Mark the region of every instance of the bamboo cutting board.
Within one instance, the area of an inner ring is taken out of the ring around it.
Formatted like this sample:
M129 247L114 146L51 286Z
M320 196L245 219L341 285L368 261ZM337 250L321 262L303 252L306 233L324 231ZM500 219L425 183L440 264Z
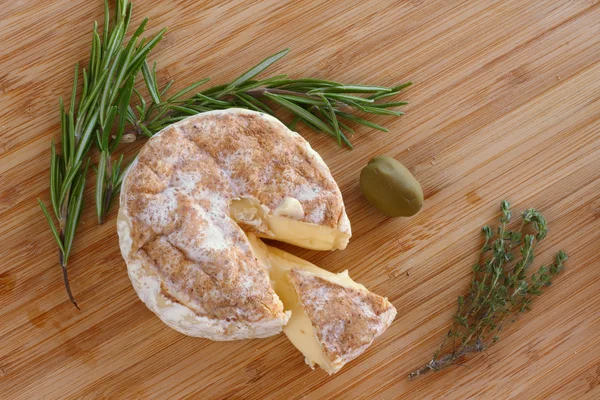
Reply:
M82 311L78 311L68 302L61 279L56 247L35 199L48 200L50 138L59 136L57 97L68 97L75 62L87 60L92 20L102 20L101 0L2 1L0 15L0 398L63 398L330 399L507 398L600 398L600 4L589 0L481 1L264 1L260 2L134 1L134 23L150 16L150 33L169 25L169 35L153 53L162 83L174 77L178 88L209 75L215 83L225 82L268 55L289 46L293 52L269 72L389 86L410 79L417 83L400 98L410 101L403 118L382 117L373 120L390 128L388 135L361 127L353 139L355 151L340 149L331 139L301 128L301 132L328 163L344 195L354 235L346 251L329 253L292 249L294 253L336 273L348 268L352 277L375 292L387 296L399 310L395 323L361 356L332 378L320 370L312 371L283 335L266 339L221 343L186 337L166 327L136 298L118 250L114 209L106 225L96 226L91 183L86 193L87 205L70 260L70 279ZM532 311L507 330L497 345L467 361L468 367L455 367L408 382L405 375L427 361L447 329L457 296L466 291L483 224L496 220L501 199L510 199L517 210L536 206L548 217L550 232L536 259L548 262L560 248L570 255L566 270L535 304ZM357 186L359 171L372 156L390 154L406 165L422 184L426 197L425 208L413 219L391 219L367 205ZM139 142L122 149L132 155L141 146Z

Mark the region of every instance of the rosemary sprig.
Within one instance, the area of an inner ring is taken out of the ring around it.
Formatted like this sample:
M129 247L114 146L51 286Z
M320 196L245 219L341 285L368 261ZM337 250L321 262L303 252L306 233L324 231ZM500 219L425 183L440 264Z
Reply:
M534 254L537 244L547 235L547 226L544 217L534 209L529 209L522 213L522 222L519 230L512 231L507 228L511 218L510 204L505 200L501 204L502 215L495 235L490 227L486 225L482 228L485 239L481 252L480 261L473 266L473 276L469 293L466 297L458 296L458 310L453 316L453 324L436 352L428 363L410 374L409 380L431 371L437 371L453 364L466 355L483 351L499 340L499 334L506 325L515 320L517 315L530 309L530 305L534 298L542 294L542 288L551 285L553 278L562 271L567 255L562 251L558 252L553 263L547 267L543 265L528 278L527 272L534 260ZM520 259L516 260L512 250L520 245ZM523 229L532 224L534 232L523 235Z
M72 303L78 307L70 288L67 271L67 265L74 237L83 206L83 194L89 162L87 154L95 137L100 153L96 190L97 212L100 223L106 213L105 204L109 204L114 196L112 188L120 183L120 167L122 158L112 163L109 155L117 146L123 134L129 102L136 75L144 62L148 53L160 40L165 31L161 31L149 41L138 40L146 25L147 19L142 22L129 41L127 47L123 45L131 16L132 6L127 0L116 0L114 21L110 21L108 2L104 0L105 18L102 35L94 22L90 57L87 69L82 69L82 90L78 93L79 69L76 65L69 108L66 112L61 99L59 108L61 124L61 154L57 153L54 140L51 145L50 198L57 225L43 203L39 201L42 210L47 219L59 248L59 260L67 293ZM117 129L112 137L113 123L118 120ZM78 94L80 100L76 106Z
M293 127L299 120L312 129L330 135L341 145L352 146L346 135L354 131L340 121L340 118L387 132L385 128L352 114L354 112L400 116L402 112L388 109L408 104L404 102L375 102L380 99L397 94L413 83L409 82L395 87L348 85L339 82L310 78L290 79L284 74L260 80L253 79L287 54L290 49L286 49L267 58L241 75L230 83L214 86L184 99L183 95L193 91L199 86L208 82L209 77L197 82L168 98L163 99L172 82L168 83L164 89L159 89L154 68L144 67L144 80L151 96L151 102L147 103L138 93L140 104L135 110L129 109L129 121L134 127L137 134L151 136L169 124L203 111L232 108L245 108L274 115L275 113L268 103L276 104L291 112L295 117ZM369 94L368 98L356 94Z

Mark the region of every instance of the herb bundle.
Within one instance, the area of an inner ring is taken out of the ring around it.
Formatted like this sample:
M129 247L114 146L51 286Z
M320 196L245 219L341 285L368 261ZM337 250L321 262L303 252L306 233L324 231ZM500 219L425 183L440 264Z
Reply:
M547 226L544 217L534 209L528 209L523 212L520 228L514 231L507 229L511 218L510 204L505 200L501 204L502 215L496 233L487 225L482 228L485 239L481 252L480 261L472 266L473 275L468 296L458 296L458 308L453 317L453 324L429 363L409 374L409 380L431 371L436 371L457 363L459 359L470 353L481 352L499 340L499 334L506 325L515 320L518 314L528 311L534 298L542 294L542 288L551 285L553 278L562 271L567 255L562 251L558 252L553 263L549 266L542 265L536 272L528 276L528 269L534 261L534 254L537 244L547 236ZM520 258L516 258L512 251L520 246ZM524 234L524 229L530 225L533 227L533 233Z
M96 187L102 189L108 170L113 181L118 181L120 162L116 162L111 166L109 152L117 147L124 131L125 115L131 94L135 77L150 50L161 40L164 30L147 42L143 38L138 44L138 39L144 31L147 19L138 27L126 46L123 45L131 16L132 6L127 0L117 0L114 21L110 24L108 4L105 0L105 19L102 37L95 22L93 28L91 50L88 68L82 70L83 87L77 102L79 69L76 65L69 108L66 112L61 99L59 107L61 123L61 155L57 154L55 143L51 144L50 191L50 198L54 214L58 222L57 227L43 202L39 203L47 219L59 248L59 262L62 269L64 283L70 300L77 308L77 304L70 289L67 272L67 265L76 229L83 207L83 191L90 161L87 155L94 139L101 153ZM100 208L97 214L100 222L106 213ZM116 132L111 138L114 120L118 120Z
M260 80L254 78L288 53L287 49L269 57L229 83L219 85L200 91L199 87L207 83L209 78L203 79L167 97L172 81L160 89L157 80L155 63L151 70L146 60L149 52L158 44L166 30L162 30L151 39L140 38L149 19L143 21L125 45L125 38L131 17L132 5L128 0L116 0L115 14L111 21L108 0L104 0L105 17L102 31L94 22L88 68L82 70L83 90L77 93L79 72L76 66L71 98L68 110L60 103L60 114L62 131L59 155L53 140L51 147L50 198L57 224L43 203L39 201L59 248L59 262L62 269L64 284L70 300L78 307L69 286L67 264L76 230L83 207L83 192L90 160L88 153L94 142L99 154L98 164L92 167L96 173L95 201L98 223L103 223L119 191L125 168L122 155L113 156L121 142L130 142L139 136L151 136L165 127L188 116L207 111L239 107L275 115L272 105L277 105L295 115L289 127L293 130L298 122L302 122L310 128L333 137L339 144L352 148L348 135L354 132L346 123L354 123L387 132L387 129L354 113L401 116L403 112L390 110L407 102L384 102L386 98L396 95L413 83L409 82L394 87L350 85L332 81L311 78L291 79L286 75L279 75ZM140 71L151 99L146 100L134 86ZM139 104L132 108L132 96Z

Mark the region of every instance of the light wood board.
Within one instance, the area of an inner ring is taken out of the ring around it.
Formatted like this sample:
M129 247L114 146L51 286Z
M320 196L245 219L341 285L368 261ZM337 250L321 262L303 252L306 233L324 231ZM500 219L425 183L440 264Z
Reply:
M373 120L391 128L387 134L361 127L353 139L355 151L340 149L331 139L304 129L300 131L322 155L342 189L354 235L346 251L330 253L291 249L296 254L335 272L349 269L351 276L377 293L388 297L399 310L395 322L365 353L334 376L307 368L300 353L281 335L267 339L221 343L184 336L166 327L136 298L119 253L114 209L106 225L96 226L93 204L93 173L86 194L87 203L70 261L71 282L82 309L78 312L66 298L57 261L57 248L37 204L38 197L48 202L50 140L58 135L58 96L69 97L74 63L87 61L92 21L103 19L101 0L3 1L0 7L0 398L64 398L329 399L461 398L600 398L600 4L590 0L547 1L261 1L134 1L134 23L150 16L150 33L169 25L170 31L150 57L156 59L161 83L173 77L178 88L209 75L217 83L227 81L261 59L287 46L293 52L269 72L390 86L409 79L417 83L399 98L411 101L403 118L379 116ZM510 199L517 210L538 207L548 218L550 233L539 249L538 262L548 262L560 248L570 255L566 270L525 316L512 325L493 348L466 361L467 367L455 367L410 382L407 374L427 361L448 328L457 295L466 292L483 224L496 220L500 199ZM410 219L389 219L367 205L357 185L359 172L371 156L393 155L411 170L423 186L427 201L421 213ZM142 142L122 149L133 155Z

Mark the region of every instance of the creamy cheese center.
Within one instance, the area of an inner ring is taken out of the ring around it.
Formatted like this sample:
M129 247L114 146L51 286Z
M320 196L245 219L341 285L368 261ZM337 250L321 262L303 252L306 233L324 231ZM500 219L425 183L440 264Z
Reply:
M328 250L345 249L351 235L337 229L313 223L299 221L304 215L301 204L297 199L288 197L270 215L268 208L264 207L255 199L247 198L233 200L230 206L231 217L243 227L250 226L256 228L262 228L262 236L312 250Z

